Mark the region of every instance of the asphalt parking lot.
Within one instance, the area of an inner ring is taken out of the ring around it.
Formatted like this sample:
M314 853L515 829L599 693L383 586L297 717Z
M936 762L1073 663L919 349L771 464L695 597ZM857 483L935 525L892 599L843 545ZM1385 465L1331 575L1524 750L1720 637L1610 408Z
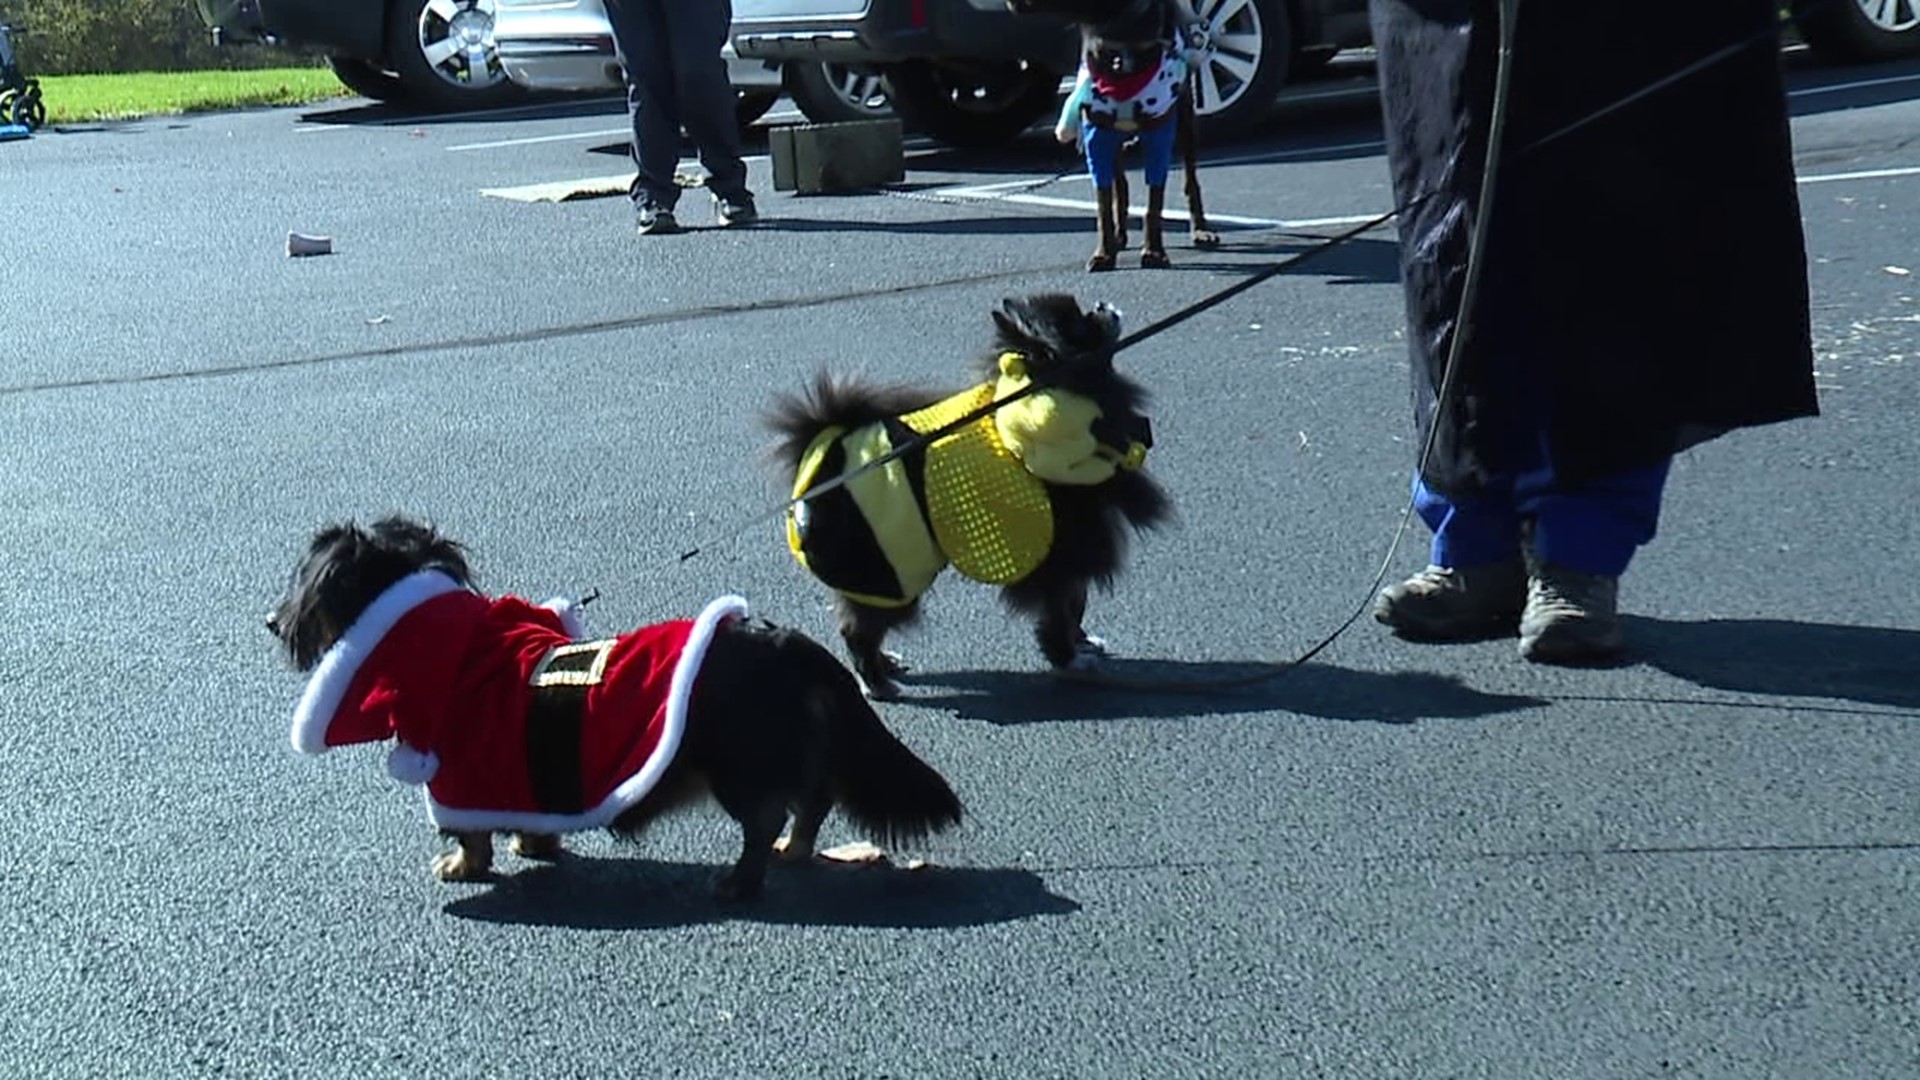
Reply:
M360 102L64 129L0 148L0 446L1 808L14 851L0 863L0 1075L30 1077L1642 1077L1910 1077L1920 1070L1920 577L1920 442L1920 63L1836 70L1794 58L1792 83L1824 416L1713 442L1677 464L1662 530L1623 585L1635 660L1603 671L1530 668L1503 642L1432 648L1395 641L1364 619L1301 670L1226 692L1125 692L1054 683L985 588L944 581L905 647L915 671L887 723L951 781L970 811L965 828L910 852L927 870L820 867L779 872L755 908L716 908L705 892L738 835L713 809L663 823L637 850L585 836L558 867L502 859L495 884L445 886L426 872L439 840L372 750L299 758L285 738L300 679L278 662L260 622L312 528L401 509L432 518L472 547L485 588L539 597L597 589L596 630L685 616L724 591L821 638L832 632L823 597L783 552L756 413L822 365L952 386L991 333L986 309L1004 294L1058 288L1118 304L1137 328L1390 208L1376 116L1364 88L1329 83L1242 141L1207 148L1203 182L1228 243L1216 253L1175 246L1173 270L1085 276L1092 202L1069 154L1038 133L993 154L911 148L907 183L884 192L802 198L770 192L763 132L753 138L764 226L719 231L690 190L680 237L636 238L622 198L525 202L528 190L622 174L618 104L588 100L473 116L403 117ZM1311 259L1122 356L1155 393L1155 468L1180 508L1090 617L1129 678L1203 682L1298 654L1341 625L1377 579L1421 563L1422 536L1394 545L1411 451L1393 233L1383 229ZM289 260L288 231L332 236L334 255Z

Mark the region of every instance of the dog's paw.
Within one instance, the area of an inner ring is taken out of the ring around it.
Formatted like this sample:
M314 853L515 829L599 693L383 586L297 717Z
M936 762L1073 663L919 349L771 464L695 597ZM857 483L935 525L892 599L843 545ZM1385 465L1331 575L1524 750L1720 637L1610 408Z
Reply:
M1073 656L1065 666L1069 671L1091 671L1097 669L1111 654L1107 643L1104 639L1083 632L1075 645Z
M857 677L862 690L868 699L878 701L890 701L900 698L900 687L892 679L879 674Z
M1170 258L1164 250L1154 249L1143 249L1140 255L1140 264L1142 268L1151 269L1165 269L1171 266Z
M1218 233L1209 229L1194 229L1191 234L1191 243L1193 247L1201 249L1210 249L1220 247L1221 239Z
M1096 253L1089 258L1086 264L1086 272L1093 273L1111 271L1115 269L1116 261L1113 255L1105 253Z
M488 863L469 858L465 851L457 850L440 854L432 862L432 872L437 879L444 882L468 882L488 880L491 876L491 868Z
M856 662L854 666L855 674L864 694L871 700L892 700L899 697L900 690L893 677L908 672L910 668L900 653L890 650L880 650L873 654L873 660L864 663Z
M780 838L773 843L774 858L789 864L797 864L809 862L816 856L815 843L810 841L801 843L789 836Z
M565 855L563 843L560 837L554 834L534 833L515 833L508 846L513 853L523 858L540 861L557 861Z

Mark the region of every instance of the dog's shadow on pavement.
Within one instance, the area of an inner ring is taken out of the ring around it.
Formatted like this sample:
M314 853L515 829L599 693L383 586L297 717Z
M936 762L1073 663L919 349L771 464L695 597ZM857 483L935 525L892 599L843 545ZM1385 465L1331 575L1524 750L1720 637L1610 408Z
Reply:
M1830 698L1920 711L1920 631L1778 620L1713 619L1698 621L1671 621L1631 616L1622 617L1642 661L1675 677L1702 687L1770 696Z
M1369 672L1311 663L1283 670L1252 662L1199 662L1109 659L1084 680L1043 673L980 671L904 673L898 681L911 689L902 703L951 712L958 717L1002 725L1137 718L1170 719L1280 711L1327 720L1403 724L1424 720L1483 718L1548 704L1544 698L1479 691L1452 677L1427 671Z
M1292 233L1278 240L1267 237L1236 238L1235 230L1220 229L1224 244L1216 252L1238 256L1272 256L1274 264L1289 259L1284 272L1289 275L1326 278L1331 285L1393 284L1400 279L1398 242L1360 237L1329 245L1325 239ZM1197 252L1189 251L1185 261L1176 261L1173 268L1244 273L1265 271L1269 266L1244 261L1230 262L1219 258L1196 259ZM1175 259L1181 258L1177 249L1184 246L1184 237L1175 244Z
M1049 892L1039 876L1023 870L934 866L910 869L890 865L837 864L818 859L805 866L770 867L763 897L751 903L725 904L711 896L712 885L726 867L628 858L599 858L570 853L560 861L497 877L474 895L446 904L446 914L477 921L597 930L647 930L736 921L788 925L910 929L973 927L1080 911L1077 901Z

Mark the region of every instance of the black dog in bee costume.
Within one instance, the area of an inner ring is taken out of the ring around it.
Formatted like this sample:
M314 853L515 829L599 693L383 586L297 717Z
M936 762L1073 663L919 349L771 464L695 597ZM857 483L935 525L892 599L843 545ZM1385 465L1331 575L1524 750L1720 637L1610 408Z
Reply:
M896 661L881 648L887 632L917 619L920 598L949 564L976 581L999 586L1008 607L1036 620L1036 637L1046 659L1057 668L1091 661L1103 648L1082 626L1090 586L1110 587L1124 561L1130 532L1162 524L1172 513L1167 495L1142 469L1151 440L1142 387L1113 370L1120 314L1103 303L1085 311L1070 294L1008 298L993 314L997 335L980 384L952 395L819 377L810 394L778 401L769 422L782 436L779 458L790 471L796 498L980 407L1037 384L1039 389L922 448L794 505L787 522L788 546L803 566L835 591L840 630L855 669L874 698L896 696Z

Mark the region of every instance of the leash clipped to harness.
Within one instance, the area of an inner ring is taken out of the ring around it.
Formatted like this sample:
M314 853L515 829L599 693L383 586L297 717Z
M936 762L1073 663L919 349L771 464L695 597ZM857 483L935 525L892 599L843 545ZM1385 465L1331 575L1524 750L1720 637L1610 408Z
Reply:
M779 518L807 500L834 491L861 476L951 436L992 413L1049 386L1037 378L1012 393L993 399L937 428L901 442L892 449L742 521L723 534L679 553L677 562L684 563L702 554L711 544L727 541L752 528ZM1302 251L1274 263L1241 280L1121 338L1114 347L1114 353L1130 348L1252 289L1387 222L1433 196L1429 193L1325 239ZM1497 84L1496 114L1504 114L1504 81ZM1507 70L1507 50L1502 49L1501 75ZM1503 7L1517 4L1517 0L1502 0ZM1297 664L1308 658L1304 656L1292 663Z
M1739 40L1537 139L1506 158L1501 150L1510 98L1513 44L1520 0L1499 0L1497 59L1486 152L1453 334L1436 393L1437 408L1451 400L1461 357L1472 330L1471 317L1478 294L1499 164L1518 160L1595 121L1780 34L1779 26L1742 36ZM1359 604L1338 626L1292 660L1261 663L1257 670L1244 676L1205 680L1139 680L1066 667L1055 674L1065 680L1111 688L1155 692L1205 692L1263 683L1298 669L1329 647L1364 615L1386 577L1414 516L1414 502L1409 498L1379 569ZM1115 353L1140 343L1248 291L1425 203L1439 192L1428 192L1369 220L1330 237L1119 339ZM1046 386L1036 380L1015 392L986 403L942 426L901 443L886 453L740 523L717 540L729 540L749 528L781 516L803 501L842 486L860 475L915 452ZM1433 452L1438 425L1430 425L1416 460L1423 472ZM705 544L680 553L682 563L702 553ZM1818 8L1810 7L1799 12L1800 18Z
M1017 390L984 403L930 431L917 434L855 468L839 474L752 517L738 523L728 531L680 553L677 560L683 563L696 557L712 544L732 539L748 529L780 517L804 501L832 491L873 470L878 469L963 430L987 416L1030 395L1051 388L1051 384L1036 378ZM1335 247L1389 221L1406 208L1397 208L1335 235L1267 267L1233 285L1119 339L1114 348L1116 353L1155 336Z

